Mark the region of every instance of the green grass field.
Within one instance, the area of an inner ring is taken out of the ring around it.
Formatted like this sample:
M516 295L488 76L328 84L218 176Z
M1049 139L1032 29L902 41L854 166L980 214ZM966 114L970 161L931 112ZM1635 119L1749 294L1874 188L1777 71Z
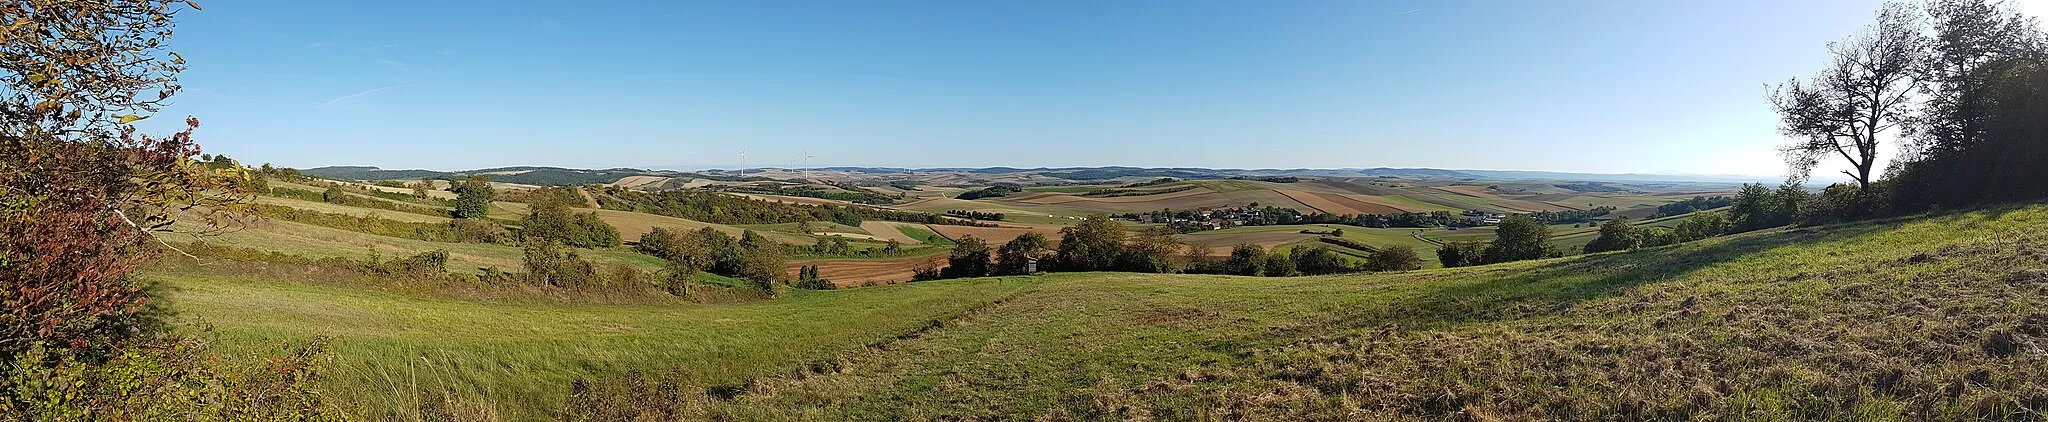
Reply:
M491 397L515 420L545 416L545 409L559 407L573 378L628 370L675 369L696 384L711 385L737 382L783 369L791 362L828 358L835 352L914 329L928 322L1014 293L1024 285L991 279L820 292L792 291L780 300L734 304L685 304L666 302L641 305L591 305L521 302L474 302L290 282L206 271L206 267L151 271L145 276L173 287L169 299L191 327L212 326L225 356L250 356L289 342L321 335L334 337L335 360L320 385L335 401L373 412L414 407L415 392L452 388L466 395Z
M2030 335L2028 317L2048 315L2047 280L2024 282L2020 270L2048 264L2048 205L1900 221L1755 233L1648 250L1501 265L1398 273L1287 279L1092 273L945 281L825 292L797 292L778 300L716 305L598 305L468 302L192 271L148 273L176 288L169 300L184 321L210 322L228 354L245 354L320 334L336 337L336 364L319 385L339 402L371 409L406 408L413 391L452 385L516 419L534 418L565 402L568 380L579 377L624 380L672 370L673 388L599 388L610 393L677 396L684 415L697 419L1051 418L1268 419L1436 418L1477 412L1538 418L1644 419L1648 418L1886 420L1994 415L2019 410L2048 383L2048 368L2020 355L1986 354L1986 338ZM1944 387L1975 379L1951 401ZM1889 371L1907 374L1903 382L1868 377Z
M897 225L896 228L899 232L914 239L919 239L924 240L926 244L942 247L947 247L958 246L955 242L930 230L922 226L906 225Z

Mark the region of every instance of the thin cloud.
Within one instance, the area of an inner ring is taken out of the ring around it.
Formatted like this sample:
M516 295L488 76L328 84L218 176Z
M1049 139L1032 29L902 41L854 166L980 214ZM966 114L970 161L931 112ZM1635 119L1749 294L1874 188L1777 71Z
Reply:
M1399 15L1406 15L1418 12L1424 9L1420 8L1414 8L1416 9L1412 9L1396 14Z
M402 87L402 85L394 85L385 87L372 89L355 93L334 98L327 101L321 104L323 106L333 105L345 101L367 95Z
M539 23L544 26L550 28L558 28L562 25L553 20L549 19L550 20L543 20Z

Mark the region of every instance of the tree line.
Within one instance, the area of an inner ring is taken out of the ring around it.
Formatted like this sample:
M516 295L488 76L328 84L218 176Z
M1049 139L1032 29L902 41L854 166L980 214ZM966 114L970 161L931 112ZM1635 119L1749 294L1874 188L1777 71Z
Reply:
M858 226L867 219L933 224L991 227L995 225L930 213L894 210L859 206L795 204L762 200L711 191L681 190L646 192L608 186L596 198L603 209L639 212L721 224L770 224L827 221L849 226Z
M1705 211L1727 206L1732 203L1732 199L1721 195L1714 196L1696 196L1692 198L1658 206L1657 211L1653 218L1660 217L1680 215L1701 211Z
M944 214L951 216L974 220L987 221L1002 221L1006 219L1007 215L1003 213L976 211L956 210L948 210Z
M955 199L970 200L1000 197L1022 192L1022 186L1014 183L996 183L982 189L967 191L957 195Z
M1821 224L2036 198L2048 196L2048 124L2048 40L2037 21L2008 4L1982 0L1932 0L1923 4L1889 3L1880 8L1874 23L1861 32L1827 47L1832 60L1814 77L1778 85L1769 100L1780 117L1779 132L1797 141L1784 148L1793 175L1786 185L1796 187L1824 162L1842 163L1851 182L1829 186L1786 207L1795 222ZM1875 174L1882 139L1902 138L1899 157Z
M1033 262L1039 271L1054 272L1113 271L1151 273L1196 273L1276 276L1319 275L1369 271L1393 271L1419 269L1423 262L1413 249L1402 246L1375 248L1363 264L1358 264L1323 245L1306 245L1294 248L1286 254L1271 253L1252 245L1241 245L1234 249L1231 258L1217 259L1207 257L1205 249L1191 246L1173 237L1174 233L1161 227L1152 227L1133 235L1105 215L1094 215L1073 226L1062 228L1057 244L1036 233L1027 233L999 246L993 246L981 238L963 236L945 261L945 266L918 269L917 280L1028 274Z

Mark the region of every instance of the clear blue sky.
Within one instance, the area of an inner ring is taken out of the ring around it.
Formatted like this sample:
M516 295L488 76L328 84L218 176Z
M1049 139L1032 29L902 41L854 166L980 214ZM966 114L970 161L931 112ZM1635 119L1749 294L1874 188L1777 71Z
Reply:
M977 167L984 166L1412 167L1772 175L1781 169L1765 85L1820 70L1826 44L1870 22L1877 2L1859 0L1617 1L1137 1L923 2L281 1L207 0L205 10L183 14L173 47L191 61L184 92L167 114L198 116L207 151L289 166L360 165L451 170L510 165L589 167L708 167L759 166L819 166Z

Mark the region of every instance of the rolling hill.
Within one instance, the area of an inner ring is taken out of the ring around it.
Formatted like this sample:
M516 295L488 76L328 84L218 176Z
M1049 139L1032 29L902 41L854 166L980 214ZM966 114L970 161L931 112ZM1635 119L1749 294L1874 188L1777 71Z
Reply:
M511 419L677 417L688 419L867 419L905 417L988 419L1741 419L1878 420L2039 418L2048 410L2048 368L2040 364L2048 331L2048 205L2029 205L1901 220L1759 232L1646 250L1478 267L1362 275L1290 278L1082 273L940 281L838 291L794 292L779 300L715 304L588 304L458 300L433 295L358 288L344 281L291 275L298 270L165 263L143 275L172 287L168 301L185 325L210 324L225 357L249 356L289 340L333 335L337 361L317 385L343 409L400 418L459 411Z

